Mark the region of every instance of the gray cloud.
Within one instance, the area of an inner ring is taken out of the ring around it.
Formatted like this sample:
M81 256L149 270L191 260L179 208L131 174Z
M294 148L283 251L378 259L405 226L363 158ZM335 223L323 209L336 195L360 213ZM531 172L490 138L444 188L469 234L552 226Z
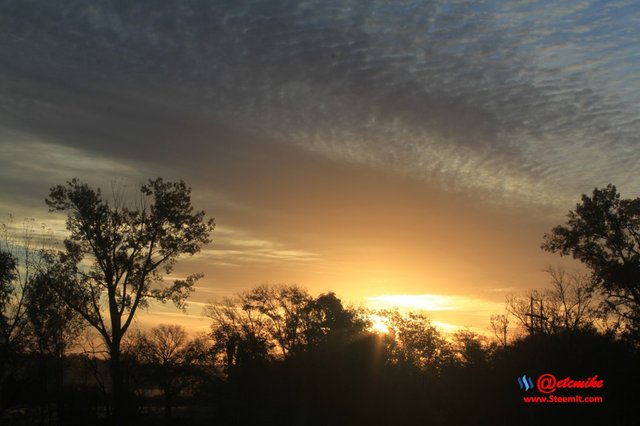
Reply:
M549 1L489 2L322 1L128 2L3 2L0 7L4 40L0 49L2 92L0 125L55 139L59 143L136 161L174 162L180 170L189 170L211 157L211 166L238 176L237 165L258 153L277 163L278 144L292 145L326 157L390 170L453 189L482 191L522 203L565 205L580 192L612 181L628 191L640 192L638 137L640 109L638 7L631 2L613 1L603 5L594 1L563 3Z

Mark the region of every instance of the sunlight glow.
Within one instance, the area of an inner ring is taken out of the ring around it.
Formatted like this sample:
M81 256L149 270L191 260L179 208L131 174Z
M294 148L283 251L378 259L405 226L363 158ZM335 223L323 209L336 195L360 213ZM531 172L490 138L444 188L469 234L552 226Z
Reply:
M454 298L450 296L431 294L419 294L415 295L405 294L398 294L396 295L386 295L371 297L368 298L368 305L378 309L393 308L401 308L415 310L438 311L446 311L458 309L455 302Z
M449 323L440 321L432 321L433 325L435 326L439 329L446 334L453 334L465 328L465 327L462 326ZM482 332L482 330L479 331Z
M371 330L379 334L385 334L389 333L389 329L385 318L379 315L370 315L369 318L370 319L372 324L371 326Z

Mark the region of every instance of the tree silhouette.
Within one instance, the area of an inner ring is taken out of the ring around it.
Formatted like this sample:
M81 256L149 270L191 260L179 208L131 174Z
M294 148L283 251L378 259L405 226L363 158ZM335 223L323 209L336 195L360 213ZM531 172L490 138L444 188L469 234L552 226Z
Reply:
M261 285L228 299L211 303L204 313L212 319L212 333L213 347L221 360L226 373L226 386L229 403L222 409L230 424L289 424L296 419L304 419L304 424L322 424L341 412L353 411L351 396L361 399L368 382L367 373L373 370L375 346L373 336L364 331L369 324L363 312L343 305L341 300L332 292L314 297L296 285Z
M262 312L250 308L250 305L244 303L246 294L241 294L233 298L226 298L218 302L209 304L205 310L205 315L211 319L211 336L213 340L213 352L222 362L222 368L229 379L238 368L256 363L261 363L269 359L273 345L269 331L268 319Z
M363 331L369 323L354 309L344 307L340 299L333 293L321 294L315 299L297 285L260 285L248 291L215 303L210 303L205 312L212 320L212 336L218 353L224 354L226 370L229 374L235 366L243 361L267 360L271 355L286 359L308 350L325 344L332 340L350 337ZM277 347L277 353L272 351Z
M50 242L45 232L41 233L36 232L33 219L25 219L21 227L15 228L5 223L0 226L0 393L2 393L2 402L12 397L16 390L16 386L5 386L3 382L8 381L13 381L21 366L25 360L19 356L28 350L32 339L33 328L29 321L28 312L28 292L34 284L34 279L42 269L46 258L44 248Z
M142 367L146 369L147 380L154 386L158 386L162 391L164 399L164 409L166 418L172 417L172 406L176 397L191 384L194 373L193 366L197 360L203 356L202 350L198 348L198 344L194 341L190 340L186 331L183 326L162 324L146 332L141 332L135 335L132 342L128 346L128 351Z
M453 348L460 364L466 367L472 367L476 368L488 365L490 350L491 350L490 346L485 337L477 333L467 329L463 329L456 332L453 336Z
M31 326L31 333L36 349L43 353L62 357L67 349L72 345L74 340L79 334L85 324L80 315L66 304L53 289L54 284L49 280L50 276L45 272L40 272L34 278L32 284L25 291L25 301L27 312L27 317Z
M313 298L307 302L306 315L306 326L304 331L306 344L311 347L318 347L336 340L341 340L353 338L363 332L369 325L369 321L365 318L366 314L349 307L345 307L342 302L333 292L321 294L316 298Z
M63 412L64 357L66 352L72 345L86 324L80 315L67 305L54 290L54 286L51 282L51 276L46 269L38 272L33 278L31 283L25 290L25 301L27 316L29 322L32 350L38 354L39 362L39 376L41 399L41 419L44 415L44 405L46 400L49 376L53 375L58 418L62 418L67 414Z
M502 347L506 347L509 342L509 334L510 314L508 308L506 308L504 314L492 314L490 318L490 328L494 336Z
M453 362L453 352L449 343L437 328L433 325L428 317L422 313L412 312L403 314L396 310L378 311L379 314L387 319L390 332L385 337L388 361L390 363L405 368L410 368L437 373L443 367Z
M287 358L306 344L305 331L308 325L308 307L311 297L306 291L295 285L261 285L247 292L243 297L243 309L254 310L268 318L267 325L270 334L280 350L282 357Z
M147 307L150 300L171 301L179 308L183 308L185 300L193 289L194 282L202 275L194 274L167 287L161 282L162 272L170 273L180 254L196 254L203 245L209 242L209 235L214 226L213 220L205 220L203 211L194 212L191 202L190 189L182 182L164 182L160 177L142 186L137 205L131 208L124 204L123 197L115 192L111 205L103 199L100 189L95 190L75 178L66 184L52 187L46 201L51 211L64 211L68 213L66 224L71 236L64 241L66 250L60 254L55 289L62 299L100 333L108 348L110 357L110 372L113 390L114 420L121 419L124 406L120 356L122 340L139 308Z
M0 346L4 349L12 346L17 334L14 330L23 326L21 321L25 311L21 307L23 303L21 296L16 294L16 287L14 282L17 276L17 260L9 253L4 251L0 251ZM12 302L14 297L18 298L15 304Z
M562 269L549 267L546 271L551 280L551 288L531 290L525 295L510 295L507 299L507 307L509 314L517 320L521 329L527 334L555 334L563 332L573 333L582 330L591 329L598 327L605 332L607 327L603 317L604 313L600 308L601 300L596 292L589 276L579 272L567 273Z
M601 189L595 188L591 197L583 194L581 203L577 204L575 209L569 212L566 224L557 226L544 236L543 250L571 255L586 265L590 270L595 283L606 293L610 307L618 310L628 322L629 331L635 340L640 340L640 198L630 199L622 199L615 186L610 185Z
M38 247L37 237L33 224L33 219L26 219L20 230L10 229L9 225L1 224L0 247L0 347L7 350L11 348L15 349L25 343L29 333L26 298L28 288L32 285L33 279L42 265L44 239Z

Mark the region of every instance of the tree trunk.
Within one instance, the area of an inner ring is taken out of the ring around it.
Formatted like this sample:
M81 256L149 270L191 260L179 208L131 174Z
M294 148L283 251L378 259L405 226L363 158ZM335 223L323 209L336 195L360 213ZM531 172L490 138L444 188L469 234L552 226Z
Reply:
M112 391L111 402L113 411L112 412L112 423L115 425L123 425L125 420L124 403L124 390L122 378L120 351L120 341L115 339L114 340L110 348L110 373L112 385Z

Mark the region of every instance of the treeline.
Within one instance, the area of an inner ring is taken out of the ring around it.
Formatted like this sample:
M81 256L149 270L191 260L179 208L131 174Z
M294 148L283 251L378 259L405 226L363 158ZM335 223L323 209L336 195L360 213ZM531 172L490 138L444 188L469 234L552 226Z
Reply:
M433 325L428 316L420 312L375 311L347 306L332 292L314 297L296 285L263 285L230 298L217 301L207 307L206 314L211 320L211 332L185 343L175 363L193 369L192 355L199 352L200 374L191 370L171 377L193 398L211 409L210 419L222 424L344 425L361 424L561 424L634 424L640 413L633 394L627 392L627 381L640 379L640 358L635 343L602 318L601 303L588 281L580 281L581 276L552 271L552 287L532 293L541 296L535 307L546 313L531 324L521 301L530 300L530 294L514 295L507 302L507 317L513 320L507 332L511 339L504 343L465 328L449 336ZM605 388L584 393L603 397L603 404L576 406L557 405L529 406L521 401L526 392L518 387L517 378L525 374L535 377L545 373L583 379L596 375L605 380ZM149 335L159 348L172 347L173 338L166 338L170 326L162 326L134 340L129 351L147 353ZM373 322L385 324L385 332L372 328ZM149 358L132 356L143 364L149 366ZM166 405L176 398L178 392L164 399ZM172 376L155 374L156 378Z
M263 285L233 297L212 302L205 311L211 322L211 332L191 338L180 325L163 325L144 332L131 328L137 310L147 308L151 301L170 302L182 309L201 273L168 283L161 279L172 270L180 256L196 254L208 242L215 223L191 205L190 190L183 182L166 182L159 178L142 185L139 196L129 203L120 189L112 188L110 199L76 179L52 188L46 201L51 211L66 212L68 236L59 248L53 238L35 231L31 221L19 231L5 225L0 252L0 423L5 424L212 424L342 425L365 424L636 424L639 412L629 386L640 378L640 199L621 199L614 186L596 190L569 213L567 222L546 234L542 248L578 259L588 267L585 275L570 275L551 269L552 288L509 297L504 312L491 317L493 340L467 329L446 336L420 312L372 311L345 306L334 292L313 296L300 287L289 285ZM605 386L597 391L602 404L525 404L522 397L530 391L528 378L547 374L577 379L598 376Z
M125 422L140 424L280 424L284 425L369 424L495 424L576 422L582 424L633 424L639 414L634 395L626 391L629 382L640 378L638 350L629 342L594 325L597 317L587 315L573 327L532 326L525 320L509 329L510 340L505 342L465 329L450 335L442 333L423 313L392 310L373 311L344 305L333 292L314 297L296 285L262 285L233 297L212 302L205 311L211 322L210 332L192 337L180 325L160 325L147 331L133 330L122 346L123 376L127 415ZM99 340L75 338L82 346L61 359L49 354L43 364L38 347L26 345L13 358L13 370L3 372L5 424L26 424L19 419L27 419L34 424L101 424L109 421L112 387L107 360L101 354ZM517 378L525 374L535 377L544 373L583 379L596 374L605 380L605 387L595 393L606 401L596 406L528 406L521 401L526 393L518 387ZM572 311L551 314L551 304L548 311L559 325L572 316ZM386 326L385 333L371 328L373 320ZM522 295L513 298L524 302L530 296ZM507 304L509 312L521 305ZM515 319L518 311L507 314Z

